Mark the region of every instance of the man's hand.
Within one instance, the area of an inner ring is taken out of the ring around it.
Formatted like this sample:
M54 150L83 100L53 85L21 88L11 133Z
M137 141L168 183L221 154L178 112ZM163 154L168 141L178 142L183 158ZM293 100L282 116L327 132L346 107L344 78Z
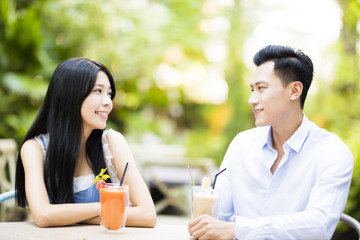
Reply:
M188 226L188 230L191 236L195 238L200 240L207 239L217 239L222 240L233 239L235 235L235 222L227 222L221 221L209 215L204 214L190 221Z

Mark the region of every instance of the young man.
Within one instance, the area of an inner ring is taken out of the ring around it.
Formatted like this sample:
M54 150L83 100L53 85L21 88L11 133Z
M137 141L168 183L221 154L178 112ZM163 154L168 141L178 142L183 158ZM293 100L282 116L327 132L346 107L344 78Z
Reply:
M302 52L288 47L278 46L267 46L255 55L254 62L257 66L254 76L250 85L252 92L249 102L254 111L256 128L239 133L233 140L228 149L221 165L221 169L227 167L226 171L218 176L216 187L220 190L219 209L218 219L203 214L189 222L189 233L194 237L200 239L310 239L331 239L346 203L353 169L353 158L350 150L336 135L318 127L315 123L309 121L303 112L304 102L313 77L313 64L309 57Z

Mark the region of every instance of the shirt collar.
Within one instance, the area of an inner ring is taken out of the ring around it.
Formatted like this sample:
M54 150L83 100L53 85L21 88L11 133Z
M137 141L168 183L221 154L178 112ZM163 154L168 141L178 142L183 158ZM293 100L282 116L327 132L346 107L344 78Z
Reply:
M299 152L307 137L309 133L310 129L311 123L304 113L303 112L303 117L301 125L299 127L291 137L287 140L285 144L286 144L295 151ZM266 138L264 138L263 148L268 147L269 149L273 149L272 146L272 128L268 127Z
M266 147L270 149L274 149L272 147L272 128L269 126L265 126L267 127L262 127L264 128L264 132L266 135L264 137L262 141L263 141L262 145L261 145L263 150Z

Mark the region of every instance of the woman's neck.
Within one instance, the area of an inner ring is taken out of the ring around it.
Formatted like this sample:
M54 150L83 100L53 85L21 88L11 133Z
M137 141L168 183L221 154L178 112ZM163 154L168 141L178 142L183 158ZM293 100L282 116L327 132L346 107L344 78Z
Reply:
M84 137L82 137L80 145L76 164L74 173L74 177L82 176L87 175L93 173L91 168L87 160L86 147L86 141Z

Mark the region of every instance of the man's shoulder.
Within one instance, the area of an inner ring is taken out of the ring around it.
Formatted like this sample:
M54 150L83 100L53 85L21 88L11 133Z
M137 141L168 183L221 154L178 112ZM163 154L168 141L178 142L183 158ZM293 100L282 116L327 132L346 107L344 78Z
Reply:
M336 152L342 152L342 154L348 154L352 155L351 152L350 148L346 145L336 133L328 131L329 130L320 127L314 123L312 121L312 125L309 137L310 141L310 145L311 144L319 150L326 150L326 152L330 154L334 154Z
M339 143L344 144L343 142L337 134L333 132L331 132L324 128L319 127L319 126L315 124L317 123L311 122L310 136L312 139L316 139L320 144L324 145L325 143L329 144L330 143Z

